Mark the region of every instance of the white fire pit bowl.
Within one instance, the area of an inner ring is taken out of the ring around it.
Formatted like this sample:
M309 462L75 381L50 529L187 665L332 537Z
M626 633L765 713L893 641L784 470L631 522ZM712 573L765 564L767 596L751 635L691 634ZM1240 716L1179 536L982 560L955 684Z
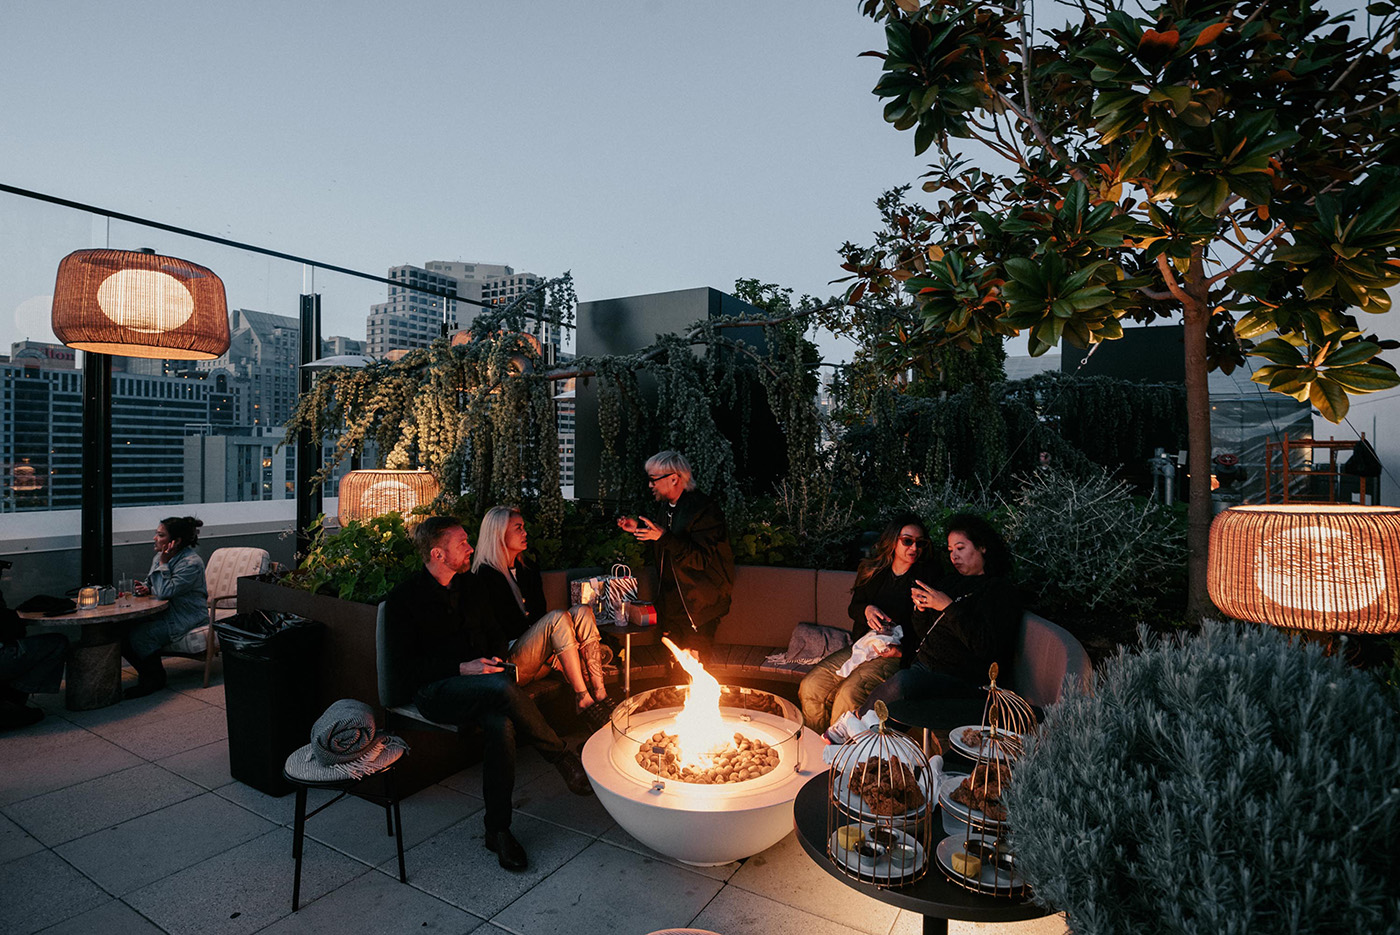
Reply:
M685 692L685 686L652 690L633 697L615 710L611 726L597 731L584 745L581 758L599 799L616 822L633 837L662 854L692 865L715 866L751 856L776 844L794 828L792 802L803 783L827 768L820 758L823 744L819 736L802 728L799 714L791 703L762 691L726 688L720 712L730 730L767 743L779 751L780 763L771 772L743 782L707 785L662 778L639 765L635 758L641 742L658 731L675 733L674 719L681 709L674 705L643 710L658 692ZM727 705L742 693L751 699L766 695L782 714Z

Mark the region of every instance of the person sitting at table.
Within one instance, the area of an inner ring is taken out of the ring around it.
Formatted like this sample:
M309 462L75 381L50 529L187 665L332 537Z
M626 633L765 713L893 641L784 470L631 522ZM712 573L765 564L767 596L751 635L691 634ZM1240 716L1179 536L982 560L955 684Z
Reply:
M192 630L208 623L208 597L205 578L205 564L195 550L202 522L194 516L166 518L159 523L153 537L155 554L146 581L135 581L133 589L137 596L151 596L168 601L168 606L161 614L136 622L122 639L122 654L138 673L137 686L126 689L123 697L130 699L146 696L165 687L167 676L160 659L161 648Z
M611 652L602 645L593 609L581 604L565 610L547 611L541 574L537 565L526 556L528 538L522 514L515 506L498 506L489 510L482 519L472 569L478 581L478 599L512 644L507 659L517 666L519 682L524 685L548 675L553 669L561 672L574 691L576 709L590 726L600 726L610 708L603 670Z
M850 667L853 647L842 649L825 657L801 680L798 691L806 727L821 733L847 713L858 709L875 687L912 662L915 642L909 625L914 606L911 597L916 579L932 580L937 574L929 559L929 539L924 523L911 513L902 513L892 518L883 529L870 554L859 563L848 612L852 620L852 639L858 641L868 633L889 634L896 627L902 628L902 640L873 649L867 658Z
M0 731L28 726L42 720L45 714L42 708L29 707L29 694L57 692L60 688L69 641L65 635L58 633L25 634L26 623L5 602L4 595L0 592Z
M1004 680L1010 673L1017 629L1024 612L1019 590L1009 581L1014 562L1004 539L987 521L975 515L963 514L952 516L945 526L949 558L956 572L933 585L922 579L916 580L911 594L914 611L910 619L914 632L913 663L873 689L861 709L862 715L872 709L876 701L919 700L935 698L972 699L981 697L991 663L997 662Z

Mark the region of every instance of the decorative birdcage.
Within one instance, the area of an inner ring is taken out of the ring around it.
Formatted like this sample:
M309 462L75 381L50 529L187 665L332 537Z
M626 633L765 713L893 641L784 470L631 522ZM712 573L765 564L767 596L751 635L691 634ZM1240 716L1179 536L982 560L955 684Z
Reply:
M927 872L935 807L936 775L919 746L887 725L888 712L881 701L874 707L881 720L878 727L857 734L839 749L828 773L828 855L844 874L882 888L898 887L919 879Z
M940 783L938 800L943 809L945 837L934 851L942 872L954 883L979 893L1020 899L1029 895L1029 888L1016 865L1013 840L1001 794L1011 779L1015 763L1023 751L1024 740L1034 728L1035 718L1031 707L1016 694L997 685L998 667L994 662L989 669L988 697L983 710L983 723L954 729L949 738L952 746L976 762L971 774L947 774Z

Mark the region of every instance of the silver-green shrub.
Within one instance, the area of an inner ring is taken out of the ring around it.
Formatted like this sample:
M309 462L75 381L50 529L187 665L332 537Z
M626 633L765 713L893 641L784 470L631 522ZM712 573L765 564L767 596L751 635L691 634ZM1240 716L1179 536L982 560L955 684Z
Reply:
M1393 697L1372 677L1324 654L1316 644L1297 645L1275 630L1208 622L1199 636L1148 642L1135 652L1122 651L1100 669L1091 695L1072 690L1047 713L1042 730L1015 772L1006 803L1025 874L1040 900L1065 911L1076 935L1304 933L1379 933L1400 931L1400 718Z

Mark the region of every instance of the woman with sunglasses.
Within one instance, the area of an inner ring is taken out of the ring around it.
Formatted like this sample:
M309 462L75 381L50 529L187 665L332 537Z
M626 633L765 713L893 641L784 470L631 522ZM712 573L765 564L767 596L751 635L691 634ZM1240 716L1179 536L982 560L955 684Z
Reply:
M914 632L913 641L905 640L910 663L872 691L861 708L864 714L878 701L931 698L972 699L982 697L990 663L998 663L1003 679L1010 675L1016 630L1023 616L1023 604L1018 590L1010 580L1014 560L1004 539L987 521L970 513L952 516L945 526L949 559L955 573L930 586L928 578L916 580L911 597L915 609L911 621Z
M928 559L929 542L924 522L908 512L894 517L880 534L870 556L859 563L848 611L853 621L852 636L856 641L870 632L889 633L898 625L904 634L899 645L888 645L844 675L839 672L852 656L853 648L841 649L822 660L798 685L805 725L821 733L847 713L860 707L872 690L912 661L912 654L906 662L906 648L914 646L910 627L914 606L912 597L917 579L933 580L938 573Z

